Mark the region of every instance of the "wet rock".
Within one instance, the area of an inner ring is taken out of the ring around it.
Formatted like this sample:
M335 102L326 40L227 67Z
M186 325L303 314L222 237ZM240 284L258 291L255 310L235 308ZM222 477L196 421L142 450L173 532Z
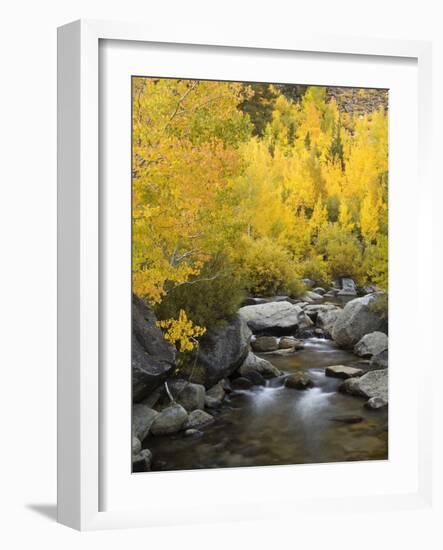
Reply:
M333 377L342 379L346 379L360 376L364 374L364 370L348 366L340 365L335 365L326 367L325 371L325 375L329 377Z
M363 297L354 299L347 303L337 318L332 330L332 337L341 347L350 348L354 346L364 335L372 332L382 330L385 326L386 322L375 312L371 309L371 305L376 299L376 295L371 294Z
M369 409L376 410L386 407L388 405L388 401L380 397L372 397L365 403L365 407Z
M354 347L354 353L361 357L368 358L379 354L388 349L388 338L386 334L382 332L377 331L364 335L357 343Z
M313 382L307 374L303 372L298 372L288 376L285 381L285 386L289 388L301 389L302 390L310 388L314 386Z
M352 378L344 381L340 387L340 391L354 395L365 397L369 399L373 397L381 398L387 402L388 400L388 372L387 368L382 370L378 370L370 371L358 378Z
M378 354L374 355L373 356L370 361L370 369L373 370L383 369L388 368L388 349L386 349L386 350Z
M267 360L261 358L250 352L241 366L239 372L242 377L246 377L251 372L257 372L265 378L271 378L276 377L281 375L280 370ZM233 380L230 384L233 385Z
M279 348L279 344L277 338L273 336L262 336L257 338L251 342L251 346L254 351L261 352L273 351Z
M182 379L177 379L168 381L168 386L170 391L176 402L184 407L189 412L198 409L203 409L205 402L205 387L200 384L195 384Z
M212 387L206 392L206 396L204 402L205 406L209 408L215 408L220 406L225 396L225 392L224 385L226 381L222 380Z
M343 423L348 424L354 424L362 422L364 420L361 416L349 415L341 415L343 416L339 416L331 417L330 419L331 421Z
M132 461L132 468L133 472L138 472L151 471L152 456L152 452L148 449L143 449L137 454L133 456Z
M162 332L156 325L157 320L151 309L137 296L133 295L132 302L132 388L134 401L140 401L158 387L172 374L176 367L175 362L176 350L172 345L165 341Z
M203 373L203 382L206 387L210 387L217 383L221 379L226 378L233 374L243 362L249 351L249 344L251 336L251 332L243 318L237 315L230 322L227 326L208 330L200 340L197 363ZM239 310L250 308L254 309L262 306L248 306Z
M208 413L202 410L193 410L189 415L182 428L186 430L192 429L196 429L210 424L214 421L214 417Z
M317 292L311 291L306 291L306 293L302 296L303 300L310 301L317 301L322 299L324 297L320 294L315 293Z
M247 378L243 377L239 377L231 381L231 385L234 390L243 390L250 389L253 385L251 381Z
M342 278L341 283L342 288L339 290L338 295L341 296L355 296L357 295L357 291L355 283L351 278Z
M266 385L266 381L265 379L259 372L251 370L244 375L244 377L251 381L253 385L258 386L264 386Z
M292 334L294 331L303 329L312 326L312 322L299 305L300 304L292 304L286 301L274 302L252 306L246 306L239 309L239 315L248 325L251 330L255 333L262 333L264 332L283 335L284 334Z
M152 425L159 413L145 405L141 404L135 404L132 409L132 430L133 436L137 438L142 442L146 437L151 429Z
M295 337L281 337L278 344L279 349L290 349L299 350L304 348L304 343L302 340L294 338Z
M360 393L358 385L358 377L353 377L355 378L351 378L345 379L343 383L337 388L340 393L344 393L357 396L364 396Z
M314 289L313 287L313 292L317 293L318 294L323 295L327 292L326 291L323 287L315 287Z
M175 433L181 430L188 416L186 410L180 404L173 403L158 414L151 426L150 432L154 435L161 435Z
M324 313L330 311L339 310L338 306L331 304L309 304L304 309L305 313L309 316L314 323L316 322L319 313Z

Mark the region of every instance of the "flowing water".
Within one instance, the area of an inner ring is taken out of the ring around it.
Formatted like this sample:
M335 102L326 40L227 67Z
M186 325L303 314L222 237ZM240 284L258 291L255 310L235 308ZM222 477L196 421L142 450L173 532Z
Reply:
M342 381L324 376L324 368L329 365L338 364L362 366L355 355L335 347L332 341L314 338L306 339L304 349L289 355L266 354L261 356L269 360L283 372L283 376L268 381L266 387L256 386L249 390L236 391L227 396L221 408L214 413L216 417L214 424L203 428L201 435L189 436L181 435L150 437L144 443L154 453L153 470L168 470L313 463L359 460L379 460L388 458L388 413L386 409L371 411L363 407L363 399L339 393L337 389ZM284 387L284 380L287 375L301 369L308 372L316 386L307 390L298 390ZM334 417L348 417L352 415L362 417L362 422L350 424L335 420Z

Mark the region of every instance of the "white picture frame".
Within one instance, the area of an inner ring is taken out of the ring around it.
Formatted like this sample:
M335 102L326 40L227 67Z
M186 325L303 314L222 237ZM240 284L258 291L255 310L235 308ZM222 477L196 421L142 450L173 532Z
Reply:
M420 185L419 235L414 249L426 266L431 250L423 245L430 231L431 184L428 157L430 134L431 46L425 42L378 40L339 37L335 38L300 34L292 38L252 40L242 37L206 36L204 28L199 35L187 36L186 30L173 32L170 36L143 25L95 21L78 21L60 28L58 35L58 186L58 279L58 518L60 523L82 530L183 523L224 519L262 519L267 496L254 496L229 507L226 499L221 498L217 513L196 501L186 511L179 499L176 508L129 505L129 492L121 501L121 505L103 506L103 484L112 482L115 474L103 461L104 441L109 387L102 388L103 368L100 343L103 320L103 304L109 283L102 286L103 266L102 233L108 227L99 221L103 206L99 175L101 149L99 115L101 109L99 89L101 55L99 45L105 41L124 41L129 48L138 44L170 44L177 48L193 45L210 57L212 47L224 48L234 57L246 52L269 52L282 57L292 52L303 52L312 56L328 54L343 59L389 59L394 68L397 61L412 60L417 69L418 97L415 107L418 114L418 147L416 151ZM272 493L272 502L278 499L304 510L328 506L346 512L357 504L368 510L430 507L432 498L431 435L430 429L431 403L420 384L417 390L416 424L418 429L416 440L417 454L410 466L418 475L402 488L400 476L397 489L380 494L376 491L335 493L332 487L327 497L313 487L310 499L305 492L299 500L288 495L284 486L290 471L268 467L266 475L282 488ZM173 476L175 484L185 491L190 478L203 486L212 481L222 487L234 479L236 483L252 481L261 472L256 468L247 473L241 469L192 473L187 472L144 476L143 485L149 484L153 493ZM355 465L334 465L337 473ZM425 273L418 271L414 282L419 284ZM430 367L424 368L428 385L431 374ZM126 430L130 413L129 402L127 408Z

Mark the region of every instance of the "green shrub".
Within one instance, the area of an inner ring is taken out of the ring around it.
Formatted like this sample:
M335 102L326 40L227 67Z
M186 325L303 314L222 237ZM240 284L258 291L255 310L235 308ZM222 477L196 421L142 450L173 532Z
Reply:
M377 294L376 299L369 304L369 309L378 315L383 319L387 321L388 319L388 294L384 292Z
M328 265L321 255L312 256L305 260L301 265L302 274L303 278L308 278L314 280L317 284L322 285L328 285L331 279Z
M329 223L321 229L315 246L317 253L322 255L327 266L331 278L347 277L351 277L360 285L365 282L365 277L363 261L363 251L361 243L354 234L336 224Z
M199 275L185 283L170 289L164 299L156 308L156 314L159 320L177 318L181 309L185 311L187 316L195 324L207 328L221 324L238 310L245 295L241 281L225 258L218 256L204 266Z
M274 241L268 238L262 238L258 239L246 238L239 245L240 253L238 257L238 273L248 291L255 295L262 296L270 296L278 294L300 295L304 289L300 280L301 274L299 266L287 251Z
M367 247L364 257L365 269L369 281L375 284L384 290L388 290L388 236L379 234L375 243Z

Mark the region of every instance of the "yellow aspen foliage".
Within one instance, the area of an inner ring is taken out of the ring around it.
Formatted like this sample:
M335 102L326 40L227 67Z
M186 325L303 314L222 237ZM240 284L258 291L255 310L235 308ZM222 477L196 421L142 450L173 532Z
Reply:
M132 84L132 273L133 291L155 307L166 335L182 351L190 351L204 328L232 314L245 292L264 295L283 293L296 295L302 292L299 279L308 277L328 285L333 277L350 276L359 284L374 283L387 289L388 267L388 117L384 108L374 112L346 112L324 87L308 86L291 94L289 85L265 85L183 79L135 77ZM345 94L364 101L368 91L361 90L356 94ZM216 307L224 311L215 315L207 311ZM208 297L206 301L196 298L201 293Z
M351 213L345 200L343 200L340 202L338 223L343 229L349 232L352 232L355 226L355 224L353 221Z
M321 230L326 224L328 220L327 210L325 206L319 197L316 203L309 221L309 231L312 238L316 238Z
M360 214L360 223L361 233L364 239L370 244L376 237L379 230L379 214L382 207L380 199L374 196L373 193L368 193L362 202Z
M164 334L165 339L174 345L179 352L188 352L193 350L198 344L197 338L202 336L206 331L206 329L197 325L194 325L192 321L188 319L185 311L181 308L178 319L170 319L159 321L157 321L157 325L165 331Z

